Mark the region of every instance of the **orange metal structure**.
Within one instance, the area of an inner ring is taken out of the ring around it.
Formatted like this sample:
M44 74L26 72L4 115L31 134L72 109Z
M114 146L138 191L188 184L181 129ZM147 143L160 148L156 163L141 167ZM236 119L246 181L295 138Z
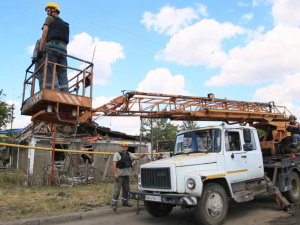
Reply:
M32 64L26 71L26 75L23 88L23 96L21 112L22 115L27 115L32 116L32 121L39 121L57 124L72 125L86 121L86 119L82 120L84 113L92 109L93 64L93 63L82 60L72 56L67 55L68 59L72 59L78 62L83 63L86 65L83 69L79 69L62 65L48 61L47 54L45 61L39 68L37 68L34 72L30 71ZM75 93L67 93L54 90L54 86L56 73L56 68L59 66L66 67L70 70L75 71L76 74L69 80L69 90L73 89ZM52 85L51 89L45 89L47 69L47 64L53 64L53 68ZM37 73L39 70L43 70L44 77L43 82L43 87L40 91L36 91L37 87ZM28 73L31 76L27 77ZM28 91L28 86L29 88L29 94ZM81 91L79 92L80 87Z
M138 116L144 118L169 118L173 120L213 121L237 122L240 123L245 122L249 123L266 122L270 124L273 122L287 122L290 114L289 110L284 106L278 106L274 104L274 102L267 103L249 102L215 98L214 94L210 94L206 97L185 96L179 95L170 95L151 93L136 92L132 91L125 94L112 100L108 103L94 110L93 116L101 115L101 113L107 116Z

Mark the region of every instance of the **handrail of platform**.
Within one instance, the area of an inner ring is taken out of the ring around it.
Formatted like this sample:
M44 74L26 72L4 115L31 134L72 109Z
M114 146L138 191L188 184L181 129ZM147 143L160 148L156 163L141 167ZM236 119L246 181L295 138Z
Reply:
M36 77L37 72L43 68L44 68L43 75L44 76L43 83L43 88L45 88L45 84L46 80L45 78L47 74L47 70L48 64L52 64L53 66L53 74L52 85L51 89L53 90L54 88L56 66L65 67L73 71L77 71L76 75L69 80L68 80L70 92L71 92L71 89L75 87L79 87L79 86L81 82L83 87L82 90L82 94L83 95L79 94L81 96L86 96L85 89L90 86L90 91L89 95L91 99L92 97L92 93L93 71L93 63L85 60L83 60L73 56L65 54L67 56L66 57L88 64L82 69L80 69L52 62L48 60L48 55L46 51L46 55L45 60L39 67L34 69L34 72L30 71L34 63L31 64L26 70L26 71L23 90L23 97L22 102L24 102L27 97L25 99L25 90L27 85L31 85L31 88L29 96L31 97L36 93L35 89ZM86 86L86 78L89 78L90 82L90 84ZM71 83L72 81L76 82L72 85ZM79 76L84 76L80 79ZM77 90L76 95L79 95ZM26 75L30 74L30 76Z

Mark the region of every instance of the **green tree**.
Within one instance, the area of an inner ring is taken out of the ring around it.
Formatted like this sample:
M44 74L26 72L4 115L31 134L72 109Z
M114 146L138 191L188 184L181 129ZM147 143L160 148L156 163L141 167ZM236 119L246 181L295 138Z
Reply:
M257 129L258 136L260 137L265 135L266 131L265 130Z
M160 118L158 119L152 119L152 124L153 144L153 148L156 149L157 147L157 141L166 141L166 142L159 145L160 148L164 148L164 150L168 150L173 150L173 147L170 148L170 143L168 142L170 139L174 142L177 132L178 126L171 124L169 119ZM143 136L151 140L151 119L143 119L142 129L143 131Z
M12 117L12 113L13 105L10 105L6 103L3 99L6 95L4 94L2 88L0 91L0 130L4 127L9 123L11 122L13 118Z
M200 127L198 124L198 122L194 121L183 121L182 120L183 124L179 126L179 131L183 131L188 130L196 129Z

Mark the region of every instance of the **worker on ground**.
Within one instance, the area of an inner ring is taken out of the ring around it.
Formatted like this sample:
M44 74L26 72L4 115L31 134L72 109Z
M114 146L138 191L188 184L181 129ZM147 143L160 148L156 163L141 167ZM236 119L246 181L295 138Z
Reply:
M48 16L46 19L42 29L43 31L41 40L40 44L40 48L38 53L37 58L42 58L45 53L43 50L45 45L48 53L48 60L51 62L60 64L64 66L57 66L56 71L59 84L60 91L65 92L69 92L68 80L67 75L67 69L65 66L67 66L67 45L69 42L69 24L63 21L59 16L60 10L57 4L53 3L48 3L45 8ZM46 88L51 90L52 84L53 64L49 62L47 67Z
M295 121L297 120L296 116L292 115L291 114L289 118L289 122L290 123L286 124L286 129L289 133L290 131L292 136L292 142L288 145L295 151L297 151L297 139L300 138L299 123Z
M131 170L133 160L138 160L140 156L136 156L130 152L126 151L128 150L128 143L124 141L121 144L121 151L116 153L113 158L113 167L115 180L114 185L113 195L111 203L113 210L117 210L118 201L121 188L122 188L122 205L126 207L131 207L133 206L128 203L129 185L129 178ZM141 158L143 158L145 154L142 154Z
M35 45L35 46L32 59L32 63L36 65L35 66L36 75L39 81L39 86L41 91L43 87L43 85L44 67L41 67L37 72L36 70L44 63L45 59L45 54L40 58L39 59L37 58L38 52L40 48L40 43L41 39L38 39ZM56 75L55 80L55 84L54 89L57 90L59 89L57 77ZM45 50L45 46L43 50L44 52Z

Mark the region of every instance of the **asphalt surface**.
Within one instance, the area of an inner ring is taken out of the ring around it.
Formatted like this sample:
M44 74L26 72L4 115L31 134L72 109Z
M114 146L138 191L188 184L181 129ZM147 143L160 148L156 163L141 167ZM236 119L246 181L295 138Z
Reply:
M32 218L14 221L6 222L0 222L0 225L42 225L40 224L47 225L56 224L61 223L75 221L83 220L87 218L91 218L95 217L106 216L112 214L118 214L132 212L136 212L138 208L134 205L133 207L126 207L118 206L117 211L113 211L111 207L109 206L102 207L98 209L92 211L84 212L80 212L68 214L65 214L54 216L36 218ZM143 210L143 206L139 209Z

